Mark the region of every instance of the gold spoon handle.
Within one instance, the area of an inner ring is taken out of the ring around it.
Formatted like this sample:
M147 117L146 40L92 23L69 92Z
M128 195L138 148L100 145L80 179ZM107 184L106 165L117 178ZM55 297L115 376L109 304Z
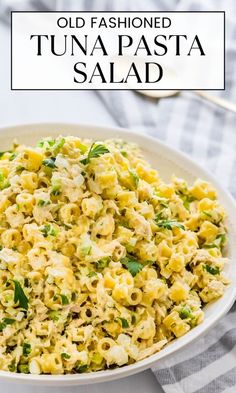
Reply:
M231 111L235 113L236 113L236 104L233 103L225 99L220 98L209 94L204 91L194 90L195 91L191 91L204 99L209 101L223 108Z

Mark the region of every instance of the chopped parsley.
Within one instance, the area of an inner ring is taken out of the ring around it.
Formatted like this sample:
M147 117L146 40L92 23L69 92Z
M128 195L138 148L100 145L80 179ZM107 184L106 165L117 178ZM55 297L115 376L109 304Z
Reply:
M57 141L54 139L46 139L38 142L37 146L44 149L48 151L48 150L52 151L56 154L58 154L58 153L63 146L64 146L65 142L65 138L62 138Z
M81 163L85 165L89 163L92 158L95 158L107 153L109 153L109 151L104 145L100 144L96 145L94 142L91 146L87 156L85 159L81 160Z
M118 316L118 320L120 320L122 327L123 328L129 328L129 326L128 322L125 318L119 317Z
M20 307L26 310L28 310L28 303L29 301L24 292L24 291L21 286L20 282L16 280L13 280L15 288L14 293L14 300L15 304L18 302Z
M58 232L58 230L54 228L51 224L45 224L44 226L40 228L40 230L44 237L53 236L57 236Z
M49 158L48 158L44 160L43 160L42 164L46 167L53 169L56 168L55 162L56 158L57 157L51 157Z
M3 318L2 322L0 322L0 332L2 332L7 326L8 325L12 325L15 321L15 319L9 318Z
M66 359L67 360L71 358L72 357L68 354L64 352L62 354L61 352L61 357L62 359Z
M109 257L105 257L96 262L96 267L98 270L102 270L107 267L110 261L110 258Z
M122 265L127 268L127 269L131 274L134 277L143 269L144 265L132 257L124 257L126 258L122 258L121 261Z
M204 244L203 247L206 248L210 249L211 248L221 248L225 245L226 241L226 234L219 234L216 238L214 242L210 244Z
M84 364L85 365L80 365L76 367L76 372L78 373L82 373L86 371L88 367L88 365Z
M63 294L59 295L61 296L62 305L68 305L69 304L69 300L67 296Z
M17 174L21 174L24 169L25 171L25 168L23 167L24 166L18 165L15 170Z
M220 274L220 270L219 267L214 267L207 264L202 267L209 273L213 275L217 275Z
M53 147L55 143L55 139L46 139L39 141L37 144L37 146L42 148L46 148L47 151L50 147Z
M25 357L28 356L31 352L31 345L28 343L23 343L23 354Z
M158 216L155 220L156 224L161 228L165 228L166 229L171 230L175 227L177 227L183 230L185 230L185 229L184 225L177 221L173 220L159 220Z

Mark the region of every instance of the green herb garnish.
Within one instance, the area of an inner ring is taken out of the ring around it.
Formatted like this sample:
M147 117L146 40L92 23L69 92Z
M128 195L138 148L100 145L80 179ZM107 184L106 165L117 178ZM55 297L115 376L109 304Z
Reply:
M139 183L139 178L137 174L133 169L129 169L129 172L131 176L132 180L134 184L134 187L137 188Z
M96 145L94 142L91 146L87 156L85 159L81 160L81 163L85 165L89 163L92 158L95 158L107 153L109 153L109 151L104 145L100 144Z
M226 242L226 234L221 234L219 235L218 235L213 243L209 244L204 244L203 247L208 249L213 248L222 248Z
M61 138L58 142L56 142L53 148L53 150L54 154L58 154L58 153L63 146L64 146L65 142L65 138Z
M24 356L28 356L31 352L31 345L28 343L23 343L23 354Z
M54 228L51 224L45 224L44 226L40 228L40 230L42 233L44 237L53 236L57 236L58 232L58 230Z
M208 217L212 217L212 214L207 211L202 211L202 214L206 215Z
M122 265L126 267L127 269L131 274L134 277L143 269L144 265L132 257L124 257L126 258L122 258L121 261Z
M220 274L220 270L219 267L214 267L207 264L202 267L209 273L213 275L217 275Z
M81 256L85 257L85 256L90 254L92 248L91 244L87 244L87 245L82 246L80 250L81 252Z
M21 364L23 365L18 365L18 371L21 373L28 374L29 372L29 365L27 364Z
M181 319L185 319L192 318L193 316L192 312L190 308L186 306L185 306L180 310L179 314Z
M49 317L55 322L56 322L58 321L60 317L60 313L58 311L54 310L50 310L48 313Z
M84 364L85 365L80 365L76 367L76 372L78 373L82 373L86 371L88 367L88 365Z
M2 322L0 322L0 332L2 332L7 326L8 325L12 325L15 321L15 319L7 318L3 318Z
M55 139L46 139L39 141L37 144L38 147L45 148L46 146L47 151L50 147L54 146L55 142Z
M165 228L166 229L171 230L175 227L181 228L182 230L186 230L185 229L184 225L177 221L173 220L163 220L155 219L156 224L161 228Z
M118 318L120 321L123 329L124 328L129 328L129 326L128 322L125 318L119 317Z
M56 158L54 157L50 157L52 158L48 158L42 161L42 164L46 167L53 169L56 168L55 162Z
M50 204L50 201L46 201L41 199L38 201L38 206L42 207L46 206Z
M68 305L69 304L69 300L67 296L63 294L59 295L61 296L62 305Z
M61 357L62 359L66 359L67 360L71 358L72 357L68 354L64 352L65 353L61 353Z
M110 261L110 258L109 257L105 257L100 260L96 262L96 267L98 270L102 270L107 267Z
M18 165L15 170L17 174L21 174L24 169L25 171L25 168L23 167L24 166Z
M87 275L87 277L91 278L97 276L97 273L94 271L90 271Z
M59 184L55 184L52 188L51 193L53 196L57 196L61 194L61 185Z
M24 291L21 286L20 282L16 280L13 280L15 288L14 293L14 300L15 304L18 302L20 307L26 310L28 310L28 303L29 301L24 292Z

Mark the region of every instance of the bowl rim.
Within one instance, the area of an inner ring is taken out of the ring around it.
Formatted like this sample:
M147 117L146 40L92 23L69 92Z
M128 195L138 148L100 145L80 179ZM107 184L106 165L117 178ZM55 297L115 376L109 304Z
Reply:
M97 383L114 380L132 375L147 369L185 347L199 338L217 323L230 309L236 299L236 288L231 288L232 290L227 301L218 312L183 336L185 339L182 343L181 338L174 340L175 345L172 349L172 342L166 346L164 354L162 356L162 350L142 360L132 364L109 370L105 370L82 374L52 375L45 375L21 374L5 371L0 371L0 380L8 382L14 382L28 384L39 384L43 386L61 386L80 385ZM106 126L84 123L86 124L48 122L32 123L0 127L0 140L3 133L8 133L8 139L11 133L14 134L18 131L23 129L32 133L33 129L42 129L49 128L49 135L53 127L63 131L63 127L67 128L78 129L95 132L117 133L132 139L137 139L140 146L140 140L147 144L155 146L155 145L164 150L164 153L172 154L193 167L212 183L231 206L234 210L236 216L236 204L233 198L228 191L223 188L216 177L184 153L171 147L158 139L143 133L123 128L105 125Z

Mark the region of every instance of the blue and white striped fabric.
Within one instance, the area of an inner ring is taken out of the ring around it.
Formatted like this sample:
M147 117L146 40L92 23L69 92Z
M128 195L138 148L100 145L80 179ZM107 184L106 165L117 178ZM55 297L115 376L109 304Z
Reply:
M98 95L111 114L118 125L141 131L158 138L175 148L183 151L213 172L225 187L236 197L236 114L228 112L202 100L190 92L158 101L154 101L140 96L134 92L124 91L98 92L93 93ZM236 305L226 317L204 337L174 355L170 359L164 360L153 370L156 377L166 393L236 393ZM44 0L32 1L25 1L13 0L13 9L33 9L46 10L50 9L83 10L216 10L226 10L226 90L212 93L236 102L236 0L167 0L129 0L84 0L48 1ZM6 7L0 11L1 20L7 22L8 11ZM10 0L3 0L9 6Z

